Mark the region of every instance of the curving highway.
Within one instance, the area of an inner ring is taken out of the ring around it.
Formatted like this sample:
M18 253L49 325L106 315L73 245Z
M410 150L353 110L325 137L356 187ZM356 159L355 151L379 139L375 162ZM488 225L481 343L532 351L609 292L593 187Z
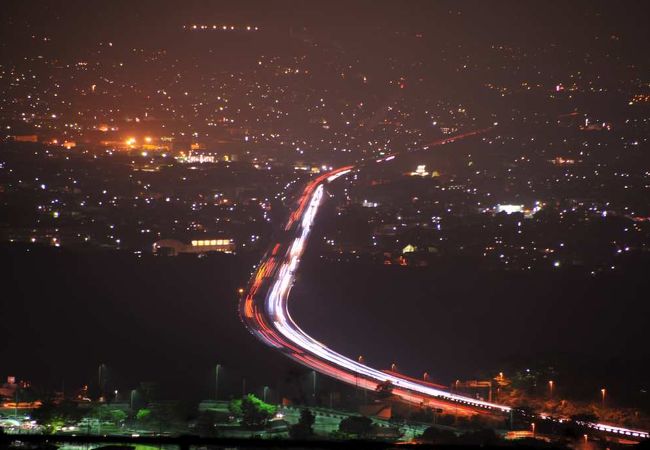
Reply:
M288 307L289 296L301 258L307 243L319 207L323 199L325 185L350 172L355 167L346 166L321 175L308 183L299 197L296 208L292 211L281 238L266 252L249 283L246 294L240 301L240 315L248 330L265 343L305 366L336 379L369 390L376 390L380 384L388 382L392 385L392 392L406 402L433 407L452 408L457 414L474 414L484 412L510 413L513 408L456 394L443 390L432 384L395 373L378 370L340 354L310 336L299 327L291 317ZM580 425L611 433L640 438L650 437L647 432L594 423L581 423ZM546 416L536 416L540 419L557 420Z

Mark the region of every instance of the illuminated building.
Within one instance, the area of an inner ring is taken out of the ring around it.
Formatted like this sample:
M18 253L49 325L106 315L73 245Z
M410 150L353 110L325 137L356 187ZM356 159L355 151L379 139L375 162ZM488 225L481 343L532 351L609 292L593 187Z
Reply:
M411 244L407 244L402 250L403 255L404 254L408 253L412 253L416 251L417 249L418 248Z
M544 204L539 201L535 201L531 208L524 205L508 204L498 204L493 208L491 210L494 214L504 213L509 215L515 213L522 213L524 216L524 218L530 218L534 216L537 212L541 210ZM489 212L490 210L489 208L484 212Z
M502 204L498 204L495 209L496 209L496 213L500 213L505 212L506 214L519 213L523 212L524 206L524 205Z
M418 165L415 171L410 173L411 176L419 176L423 177L429 175L429 173L430 172L426 171L426 165Z
M158 241L153 244L153 252L156 254L163 254L171 256L175 256L182 253L197 254L203 254L211 252L234 253L235 249L234 239L220 238L218 239L202 239L192 240L188 245L180 241L171 239L166 239Z
M201 164L208 163L218 163L218 157L213 154L205 154L201 153L197 154L190 151L186 156L183 152L177 159L178 161L184 163L188 163L193 164L197 163Z

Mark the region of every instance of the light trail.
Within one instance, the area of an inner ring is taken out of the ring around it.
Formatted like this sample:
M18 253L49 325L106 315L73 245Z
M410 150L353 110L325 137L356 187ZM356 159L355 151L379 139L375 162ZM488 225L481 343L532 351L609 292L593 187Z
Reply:
M509 413L510 407L487 402L446 392L411 380L377 370L346 357L330 349L305 333L292 319L288 310L288 299L290 288L293 283L298 263L310 233L317 210L322 198L324 187L320 182L313 192L307 207L304 212L298 237L294 239L287 253L274 282L266 299L267 315L272 319L274 327L280 334L311 355L337 365L336 370L330 370L326 367L320 366L320 370L335 378L345 381L350 380L350 374L366 378L376 385L388 381L396 388L401 388L430 397L451 401L455 403L488 409L494 409ZM335 179L340 173L330 175L329 179ZM348 372L344 377L340 372L341 368Z
M392 393L408 403L451 406L458 412L470 414L482 411L508 413L514 412L511 407L456 394L437 388L428 383L394 373L377 370L340 354L305 333L295 322L289 313L288 302L292 285L324 194L324 185L352 171L353 166L346 166L321 175L307 184L299 199L297 208L291 213L284 230L295 237L286 236L285 241L277 242L265 255L249 285L247 295L240 301L240 315L247 328L262 341L284 353L299 363L321 373L346 383L369 390L376 390L381 383L391 382L393 388ZM650 438L649 432L596 423L576 422L580 425L600 431L641 438ZM439 145L485 131L481 130L435 142ZM546 416L539 418L556 420Z

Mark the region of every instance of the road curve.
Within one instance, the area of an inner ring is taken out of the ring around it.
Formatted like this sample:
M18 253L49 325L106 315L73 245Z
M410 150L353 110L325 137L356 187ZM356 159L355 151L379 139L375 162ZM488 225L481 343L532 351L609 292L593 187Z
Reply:
M432 384L394 373L375 369L338 353L311 337L300 328L291 317L288 307L289 296L301 258L314 223L315 217L323 198L325 185L350 172L355 167L345 166L319 176L307 184L298 200L296 209L291 212L282 236L264 255L250 281L245 295L240 298L240 316L249 331L262 341L303 365L320 373L367 390L374 390L382 383L391 382L394 394L408 402L433 407L452 408L456 413L473 414L480 412L508 413L512 411L510 407L455 394L439 388ZM639 438L649 438L650 433L597 423L579 423L583 426L615 434ZM536 417L546 420L558 420L545 416Z
M412 403L446 406L452 401L455 409L471 413L477 408L510 412L509 407L454 394L437 388L430 384L378 370L339 354L311 337L300 328L291 317L288 308L289 293L303 252L323 196L325 184L350 171L353 167L349 166L332 171L313 180L305 188L300 199L285 228L286 238L274 245L264 257L251 281L247 294L242 300L240 310L243 321L251 332L269 345L283 352L298 362L319 372L365 389L375 390L380 383L390 382L393 386L393 393Z

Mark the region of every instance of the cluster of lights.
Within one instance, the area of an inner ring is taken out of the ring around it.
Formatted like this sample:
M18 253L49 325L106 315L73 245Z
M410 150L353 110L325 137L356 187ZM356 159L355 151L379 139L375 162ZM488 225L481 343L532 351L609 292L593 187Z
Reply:
M128 137L124 142L126 146L132 147L136 146L138 141L135 137ZM145 144L150 144L153 142L153 138L149 136L144 136L143 140Z

